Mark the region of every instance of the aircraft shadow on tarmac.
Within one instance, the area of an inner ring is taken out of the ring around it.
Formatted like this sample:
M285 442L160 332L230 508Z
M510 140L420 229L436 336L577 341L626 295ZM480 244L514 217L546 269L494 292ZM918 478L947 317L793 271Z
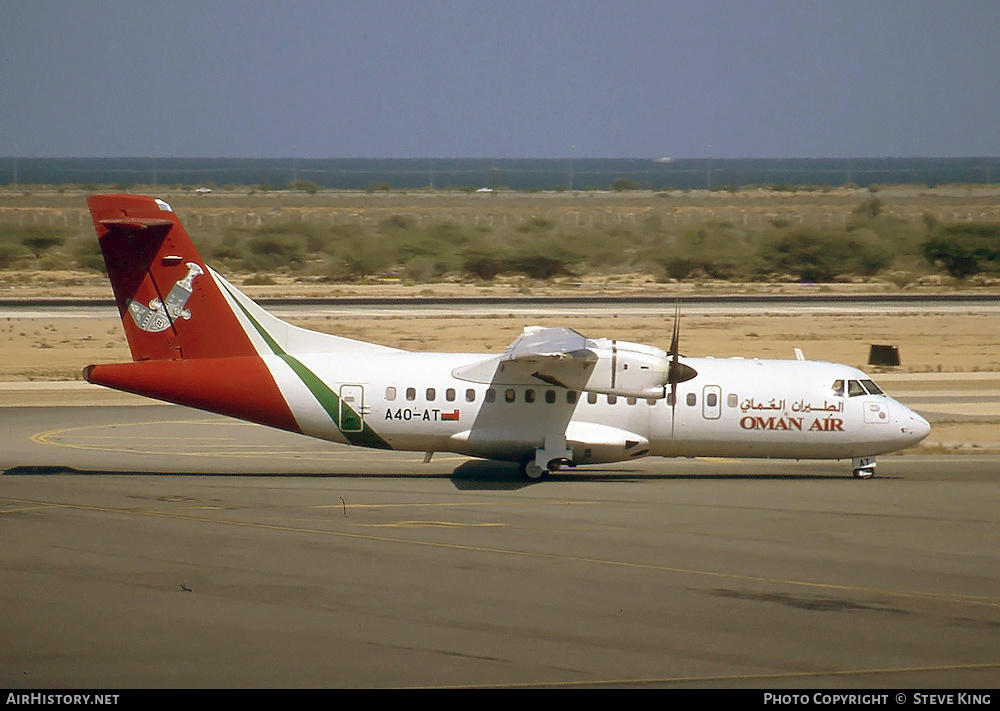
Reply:
M522 477L516 464L483 460L468 460L449 472L420 473L413 471L378 473L362 473L346 471L308 472L279 471L259 472L181 471L152 470L132 471L97 469L82 469L61 465L22 465L9 468L2 472L2 476L34 476L57 475L84 476L136 476L288 478L399 479L450 479L458 490L514 490L537 485L578 482L706 481L711 480L754 481L797 481L836 480L853 481L850 477L838 472L807 472L799 471L750 473L744 472L655 472L634 468L587 468L574 471L561 470L540 480L530 481Z
M630 468L602 468L589 467L573 470L562 470L537 481L527 481L522 478L516 465L507 463L479 460L470 460L457 467L450 476L458 489L517 488L547 483L574 482L610 482L682 480L700 481L715 480L795 480L802 481L843 479L850 482L850 477L841 473L827 472L796 473L792 471L763 473L729 472L661 472Z

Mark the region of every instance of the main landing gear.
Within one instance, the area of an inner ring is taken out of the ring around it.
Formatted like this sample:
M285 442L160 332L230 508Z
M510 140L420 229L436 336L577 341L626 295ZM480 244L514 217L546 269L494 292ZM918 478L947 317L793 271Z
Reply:
M550 472L558 470L563 462L572 463L573 452L568 448L566 439L564 435L551 435L545 437L544 446L536 450L534 456L525 458L521 462L521 472L523 477L533 481L541 479Z
M876 465L875 458L870 456L857 458L852 459L853 474L856 479L869 479L874 477Z
M549 473L558 471L564 466L575 467L577 463L565 461L555 460L548 463L547 468L543 468L536 464L533 458L520 462L520 470L522 478L531 481L535 481L546 478Z
M522 477L530 481L536 481L542 479L548 474L550 470L558 468L558 464L550 465L550 469L546 469L536 464L532 458L531 460L522 461L520 469Z

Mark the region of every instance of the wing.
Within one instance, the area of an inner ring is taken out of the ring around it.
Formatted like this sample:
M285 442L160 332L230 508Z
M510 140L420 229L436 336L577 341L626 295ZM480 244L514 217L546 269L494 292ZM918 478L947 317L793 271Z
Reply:
M547 383L570 389L582 389L589 378L598 359L594 342L574 330L567 328L550 328L528 327L501 355L454 369L452 374L457 378L474 382L510 385L519 384L525 385Z
M591 339L569 328L551 328L529 327L501 355L452 370L454 377L468 381L498 385L534 385L544 383L569 389L633 397L660 398L665 396L664 386L668 381L669 362L665 351L656 347L608 339Z
M513 367L529 372L532 379L570 389L582 389L589 379L599 358L596 343L573 329L565 328L546 328L530 327L508 347L500 361L501 368Z

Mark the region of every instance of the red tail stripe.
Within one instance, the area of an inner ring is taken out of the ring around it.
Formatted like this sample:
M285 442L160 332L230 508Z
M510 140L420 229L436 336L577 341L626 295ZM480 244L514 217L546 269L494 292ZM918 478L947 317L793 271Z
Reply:
M298 424L262 358L254 356L235 358L137 362L89 366L84 372L85 379L89 382L178 404L188 406L295 432L301 432Z

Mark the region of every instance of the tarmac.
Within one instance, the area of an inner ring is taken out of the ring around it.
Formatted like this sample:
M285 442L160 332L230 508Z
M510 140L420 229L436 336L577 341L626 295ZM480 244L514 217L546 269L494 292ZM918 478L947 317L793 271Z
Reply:
M352 449L118 393L93 394L87 385L0 387L0 532L0 602L0 684L8 689L73 688L723 687L728 688L995 688L1000 680L1000 538L1000 457L991 453L913 453L881 457L874 480L854 481L848 462L694 459L652 459L562 472L541 482L522 482L515 467L439 454L425 465L420 454ZM907 385L911 405L944 421L992 422L990 390L980 382L956 388L952 378L945 392Z

